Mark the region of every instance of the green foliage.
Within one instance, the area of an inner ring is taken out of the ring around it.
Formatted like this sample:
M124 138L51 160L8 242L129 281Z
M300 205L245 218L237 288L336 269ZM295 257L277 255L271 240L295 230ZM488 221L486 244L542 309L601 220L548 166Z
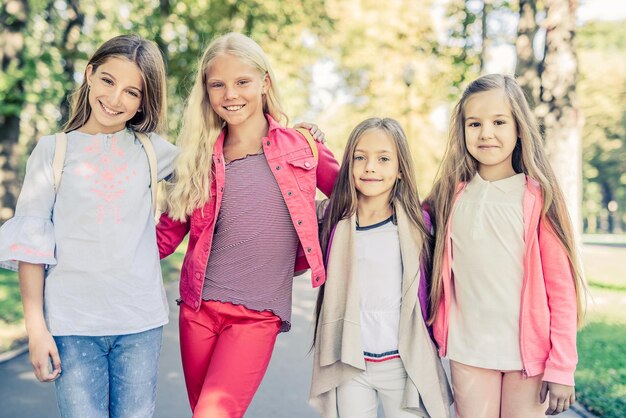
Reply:
M579 103L585 117L585 124L583 130L583 146L584 210L586 216L592 219L601 215L606 216L608 201L615 200L623 212L626 205L626 143L626 111L623 106L626 101L626 74L623 70L626 66L626 27L620 22L592 22L580 29L578 39L579 45L580 77L578 85Z
M623 417L623 413L626 409L626 358L624 354L626 350L626 322L594 322L588 325L579 333L578 338L579 365L576 374L577 390L577 400L585 405L590 412L605 418L616 418Z
M23 319L23 311L22 307L17 273L11 271L0 269L0 327L2 323L14 323Z

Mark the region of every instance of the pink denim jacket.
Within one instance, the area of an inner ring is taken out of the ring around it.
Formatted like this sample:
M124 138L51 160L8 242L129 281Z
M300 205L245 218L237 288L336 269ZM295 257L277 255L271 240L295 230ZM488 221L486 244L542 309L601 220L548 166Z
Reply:
M541 218L542 196L539 183L527 177L527 182L523 200L523 210L526 251L524 261L524 269L520 313L520 339L523 370L524 375L529 377L543 374L542 380L550 382L574 386L574 373L577 362L576 337L577 327L577 302L572 271L566 253L557 237L545 221ZM448 331L452 273L451 266L451 223L449 221L445 239L444 259L442 267L443 289L443 296L433 327L434 336L439 348L440 357L446 356ZM455 206L466 185L461 184L455 199Z
M263 140L263 151L285 200L300 242L294 272L311 267L313 288L325 283L325 274L318 237L318 226L315 207L315 194L318 187L326 196L330 195L339 170L339 166L331 151L324 144L316 143L319 156L316 162L309 144L305 138L295 130L282 127L266 114L269 125L268 135ZM218 138L213 148L213 174L211 188L211 198L204 207L197 208L185 222L174 221L166 214L162 215L157 226L157 238L160 257L164 258L172 253L189 232L189 243L181 269L180 292L182 302L195 309L199 309L207 262L210 253L216 219L220 209L223 194L225 177L225 166L223 154L224 130Z

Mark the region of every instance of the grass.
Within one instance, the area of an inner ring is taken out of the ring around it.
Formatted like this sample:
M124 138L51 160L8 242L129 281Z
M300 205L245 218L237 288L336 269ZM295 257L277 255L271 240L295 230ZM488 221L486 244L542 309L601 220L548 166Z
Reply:
M18 278L16 272L0 269L0 323L12 323L17 322L23 319L23 315Z
M578 334L578 344L579 362L576 373L577 398L589 411L601 417L608 418L615 418L622 417L626 408L626 344L626 288L609 284L599 283L599 287L590 283L591 292L593 296L588 309L587 324Z

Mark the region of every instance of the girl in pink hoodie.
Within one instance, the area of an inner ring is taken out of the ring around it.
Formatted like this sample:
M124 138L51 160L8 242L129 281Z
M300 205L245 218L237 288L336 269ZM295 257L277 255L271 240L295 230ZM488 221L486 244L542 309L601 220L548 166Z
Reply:
M495 74L481 77L468 86L453 113L447 150L429 201L436 229L430 319L440 355L449 357L457 418L533 417L558 414L574 403L574 372L577 361L576 344L577 324L581 322L584 284L575 249L573 233L564 198L542 147L542 139L537 124L521 89L512 77Z

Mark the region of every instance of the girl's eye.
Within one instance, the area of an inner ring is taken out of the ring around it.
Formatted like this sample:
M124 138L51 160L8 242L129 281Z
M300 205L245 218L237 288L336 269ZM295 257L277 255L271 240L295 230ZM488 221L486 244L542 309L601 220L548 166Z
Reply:
M381 156L383 157L380 157L380 161L385 162L389 162L390 160L390 158L385 156Z
M471 127L476 127L480 126L480 123L476 122L471 122L466 126Z
M250 80L239 80L238 83L238 85L244 85L250 82L248 81Z
M506 122L503 120L497 120L493 123L496 123L494 124L498 126L500 125L504 125Z
M354 158L355 161L364 161L365 159L365 157L361 155L355 155Z
M208 85L210 86L208 87L213 88L220 88L224 85L221 83L212 83Z
M136 91L132 90L128 90L130 91L127 91L127 95L128 94L133 97L136 98L140 97L139 96L139 95Z
M113 83L113 81L111 79L107 78L102 78L102 80L105 84L112 85Z

